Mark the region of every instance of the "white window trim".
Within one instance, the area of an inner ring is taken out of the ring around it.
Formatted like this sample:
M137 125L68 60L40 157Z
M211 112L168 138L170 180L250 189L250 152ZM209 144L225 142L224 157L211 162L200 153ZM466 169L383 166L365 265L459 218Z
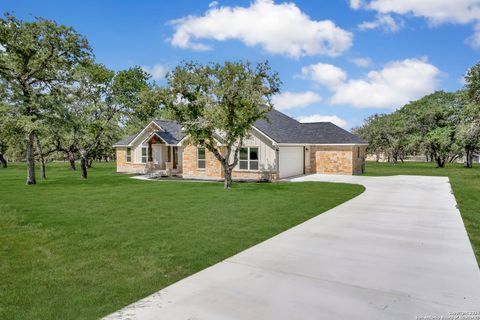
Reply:
M147 164L148 162L148 146L143 146L141 147L140 156L140 163L143 164ZM143 160L143 149L146 149L146 160L144 163Z
M258 146L243 146L238 150L239 156L238 154L239 159L238 161L236 170L245 172L248 171L256 172L260 171L260 147ZM250 148L257 148L258 160L251 160L250 157ZM240 152L242 148L247 148L247 152L248 158L247 160L240 160ZM252 161L257 161L258 165L258 169L250 169L250 162ZM241 169L240 166L240 161L247 161L248 165L248 169Z
M204 171L206 170L206 166L207 164L206 159L206 155L207 149L204 147L197 147L197 151L196 164L197 170ZM200 149L204 149L205 158L203 159L199 159L199 151ZM202 160L205 162L205 166L204 168L200 168L199 165L199 161Z
M127 147L126 149L125 156L125 163L132 163L132 149L131 147ZM130 161L128 161L128 150L130 150Z

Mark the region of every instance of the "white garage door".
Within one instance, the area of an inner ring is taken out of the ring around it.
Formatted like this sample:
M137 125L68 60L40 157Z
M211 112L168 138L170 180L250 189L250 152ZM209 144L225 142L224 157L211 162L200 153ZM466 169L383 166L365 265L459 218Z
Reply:
M279 172L280 178L283 178L303 174L304 170L304 147L279 147Z

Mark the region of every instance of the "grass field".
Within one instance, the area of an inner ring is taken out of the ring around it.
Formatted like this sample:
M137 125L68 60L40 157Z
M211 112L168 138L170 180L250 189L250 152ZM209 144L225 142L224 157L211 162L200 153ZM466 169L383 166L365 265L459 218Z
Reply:
M478 164L472 168L465 168L460 164L447 164L445 168L436 168L435 163L424 163L414 162L398 163L396 166L389 163L383 163L367 162L366 169L366 175L376 176L397 175L418 175L441 176L448 176L464 222L476 256L477 260L480 266L480 165Z
M10 164L9 169L0 169L0 319L97 319L185 277L292 227L361 193L364 188L357 185L318 183L235 184L232 190L224 191L221 183L138 181L124 175L114 174L114 164L96 164L86 181L80 180L80 173L70 171L67 164L48 165L48 180L33 186L25 186L26 164Z

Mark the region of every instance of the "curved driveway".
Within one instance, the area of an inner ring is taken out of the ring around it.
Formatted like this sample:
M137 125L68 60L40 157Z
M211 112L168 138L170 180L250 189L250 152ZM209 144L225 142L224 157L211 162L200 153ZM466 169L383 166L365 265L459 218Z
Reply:
M362 184L367 188L363 194L308 221L170 286L111 315L106 319L189 319L193 320L242 319L303 319L415 319L428 316L449 316L451 312L480 311L480 273L447 177L405 176L379 177L316 175L294 178L290 181L330 181Z

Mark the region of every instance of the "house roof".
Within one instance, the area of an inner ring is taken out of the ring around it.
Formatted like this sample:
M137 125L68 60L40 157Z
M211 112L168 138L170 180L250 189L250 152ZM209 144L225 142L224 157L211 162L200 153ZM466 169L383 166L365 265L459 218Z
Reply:
M367 144L367 142L359 137L345 130L330 122L317 122L313 123L302 123L303 132L306 139L310 140L309 142L313 144Z
M114 146L128 146L134 139L138 134L135 134L122 139L115 143Z
M157 131L156 134L168 144L178 144L186 135L182 129L181 125L174 121L166 120L162 120L155 120L153 121L164 130Z
M253 126L278 144L367 144L364 140L353 134L329 122L301 123L277 110L274 109L267 113L266 118L257 121ZM168 144L177 144L186 136L182 129L181 125L174 121L166 120L154 120L154 123L158 125L162 130L154 132ZM128 146L138 134L122 139L113 146Z
M366 142L357 136L337 126L330 122L301 123L277 110L273 109L266 115L266 119L262 119L257 121L254 126L277 143L308 144L365 144Z

